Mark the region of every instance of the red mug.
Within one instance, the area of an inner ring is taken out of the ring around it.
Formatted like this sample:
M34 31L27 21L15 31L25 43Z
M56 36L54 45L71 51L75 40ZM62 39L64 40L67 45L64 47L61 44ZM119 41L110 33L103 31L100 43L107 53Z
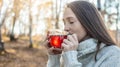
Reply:
M48 39L50 43L50 47L51 46L55 48L61 48L62 45L60 44L62 44L64 39L67 39L67 35L66 34L58 33L60 34L55 34L55 32L51 34L50 33L49 31L48 35ZM50 35L49 36L49 34L50 34Z
M67 39L67 35L50 35L49 38L50 45L56 48L61 48L61 44L62 44L64 39Z

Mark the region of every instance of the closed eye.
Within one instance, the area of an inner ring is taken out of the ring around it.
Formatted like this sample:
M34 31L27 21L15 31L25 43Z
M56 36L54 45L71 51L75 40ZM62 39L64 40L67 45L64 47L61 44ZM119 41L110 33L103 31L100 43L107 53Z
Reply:
M75 22L70 22L68 23L73 24Z

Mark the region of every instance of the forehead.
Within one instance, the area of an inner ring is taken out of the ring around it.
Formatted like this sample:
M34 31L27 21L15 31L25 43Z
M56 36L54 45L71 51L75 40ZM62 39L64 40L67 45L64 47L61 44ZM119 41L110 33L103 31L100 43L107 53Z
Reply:
M75 14L73 12L70 8L66 8L64 12L63 19L72 18L76 18Z

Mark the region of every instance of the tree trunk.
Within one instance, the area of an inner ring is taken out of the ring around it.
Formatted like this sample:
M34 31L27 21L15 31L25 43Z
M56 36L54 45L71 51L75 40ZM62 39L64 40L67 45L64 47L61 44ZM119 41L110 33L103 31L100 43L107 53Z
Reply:
M4 22L6 16L6 12L9 4L10 3L6 1L8 0L2 0L2 5L0 13L0 54L2 54L2 52L6 52L4 48L4 42L2 42L2 37L1 28Z
M29 32L29 41L30 43L29 48L33 48L32 35L32 19L30 15L30 19Z
M60 0L59 4L60 2L59 7L58 9L58 5L58 0L56 0L56 18L55 28L58 29L59 29L59 16L61 11L61 7L62 1ZM57 12L57 10L58 10L60 11Z
M12 30L10 33L10 41L16 41L17 40L14 35L14 32L15 22L19 14L20 9L19 5L21 4L19 4L20 0L14 0L14 2L13 9L12 9L15 14L13 17L13 21ZM19 9L18 10L18 8L19 8Z
M1 26L0 28L0 54L5 50L4 47L4 43L2 42L1 31Z
M10 41L16 41L16 38L14 36L14 30L16 17L15 15L13 19L12 31L10 34Z
M97 0L97 6L99 11L101 11L101 4L100 0Z
M32 37L32 18L30 9L31 7L31 0L29 2L29 17L30 21L28 22L30 22L29 29L29 44L30 42L29 48L33 48L33 44Z
M4 22L5 18L6 17L4 17L1 24L0 25L0 55L4 50L5 52L4 46L4 42L2 40L2 35L1 28Z

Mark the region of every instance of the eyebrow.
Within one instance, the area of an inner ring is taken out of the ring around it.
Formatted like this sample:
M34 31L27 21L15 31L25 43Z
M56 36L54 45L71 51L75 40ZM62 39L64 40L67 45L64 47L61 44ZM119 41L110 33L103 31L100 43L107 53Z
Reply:
M67 17L66 19L68 20L73 19L73 17ZM63 19L64 23L65 21L65 19Z

